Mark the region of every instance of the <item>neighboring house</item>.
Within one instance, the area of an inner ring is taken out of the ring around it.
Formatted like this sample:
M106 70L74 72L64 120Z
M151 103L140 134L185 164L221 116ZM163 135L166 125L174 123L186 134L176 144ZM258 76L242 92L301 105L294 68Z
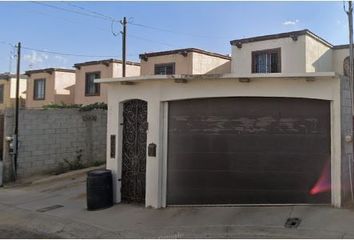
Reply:
M93 61L75 64L76 72L75 100L75 104L84 104L82 105L92 104L98 102L107 102L107 90L105 85L101 87L99 83L94 83L94 79L105 78L113 78L122 76L122 61L114 59L109 59L107 60ZM140 64L138 63L127 61L126 64L126 76L138 76L140 73Z
M141 76L146 75L161 75L184 74L211 74L230 73L231 61L231 57L217 53L210 52L203 50L195 48L188 48L184 49L180 49L167 51L146 53L139 55L141 60Z
M26 71L25 73L28 77L27 82L27 92L26 90L27 97L26 104L26 108L41 108L46 105L51 104L74 104L74 93L73 89L75 85L75 70L71 69L53 68L48 68L46 69L42 69Z
M107 168L112 170L114 178L114 201L140 202L155 208L176 205L231 204L331 204L339 208L350 199L353 149L352 134L352 106L348 77L343 76L343 62L348 52L332 45L308 30L304 30L231 41L232 53L231 73L222 74L188 75L179 74L177 61L174 75L156 75L96 80L108 89ZM153 67L147 72L142 71L142 75L153 73Z
M2 111L8 108L14 108L15 106L16 94L16 74L3 73L1 74L0 75L0 111ZM26 75L20 75L19 95L20 97L20 106L23 107L25 103L26 95L24 92L26 91L27 77Z
M299 73L322 72L336 72L343 75L343 69L344 59L349 56L349 49L348 45L335 46L306 29L305 30L255 37L235 40L231 41L233 61L232 62L232 73L240 75L248 75L252 73L277 73L290 74Z

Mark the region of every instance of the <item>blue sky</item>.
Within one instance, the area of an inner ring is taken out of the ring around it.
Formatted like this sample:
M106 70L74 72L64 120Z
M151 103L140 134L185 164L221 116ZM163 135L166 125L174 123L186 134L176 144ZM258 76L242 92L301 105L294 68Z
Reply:
M71 67L74 63L108 58L112 56L121 57L121 37L113 35L111 29L112 21L93 13L93 11L120 20L124 15L129 19L127 43L129 60L139 61L138 53L180 48L195 47L226 54L230 53L230 40L247 37L303 29L307 28L333 44L343 44L348 42L347 19L342 2L44 2L40 4L33 2L0 2L0 72L15 71L15 59L11 58L13 50L9 45L3 42L14 43L21 41L24 47L50 51L103 57L84 57L45 53L27 49L23 49L22 58L22 70L34 69L48 67ZM119 32L120 24L116 23L112 25L114 32ZM43 4L51 5L56 7L49 7Z

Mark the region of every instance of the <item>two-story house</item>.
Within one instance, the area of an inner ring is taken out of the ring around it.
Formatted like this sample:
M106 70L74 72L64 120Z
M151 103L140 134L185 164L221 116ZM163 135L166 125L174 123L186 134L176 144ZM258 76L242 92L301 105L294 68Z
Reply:
M211 74L230 73L231 69L231 57L229 56L211 52L200 49L194 48L188 48L184 49L179 49L167 51L146 53L139 55L141 62L141 76L152 75L163 75L184 74L188 75L199 74Z
M213 69L199 64L203 71L193 71L191 66L178 59L187 59L189 54L178 53L161 60L159 54L142 54L141 76L135 77L101 79L95 81L108 88L107 167L113 171L115 202L127 200L158 208L174 205L233 204L331 204L339 208L350 198L352 170L352 104L350 84L343 69L348 55L347 46L335 46L308 30L298 31L239 39L231 41L231 70L209 74Z
M16 94L16 83L17 79L15 74L6 73L2 73L1 75L0 73L0 112L1 112L8 108L14 108L15 106ZM20 106L24 107L26 97L25 90L26 92L27 76L25 75L20 75L19 90L20 102Z
M27 97L26 102L26 108L41 108L46 105L51 104L73 104L74 102L75 75L75 70L71 69L53 68L47 68L45 69L29 70L24 73L28 76L27 83L27 88L26 93Z
M80 63L74 65L76 77L75 94L75 103L84 105L91 104L98 102L107 102L107 89L104 84L101 88L101 84L93 82L95 79L104 78L113 78L122 76L122 61L115 59L108 59L106 60L92 61ZM127 61L126 64L126 76L139 76L140 72L140 64L135 62Z

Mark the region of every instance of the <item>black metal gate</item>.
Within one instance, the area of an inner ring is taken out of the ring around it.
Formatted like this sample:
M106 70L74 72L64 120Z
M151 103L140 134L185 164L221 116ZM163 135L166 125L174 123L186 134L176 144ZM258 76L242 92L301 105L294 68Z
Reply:
M122 168L122 188L121 186L122 201L128 202L145 203L145 189L146 167L146 141L147 137L146 133L147 127L147 102L140 100L131 100L123 104L123 135Z

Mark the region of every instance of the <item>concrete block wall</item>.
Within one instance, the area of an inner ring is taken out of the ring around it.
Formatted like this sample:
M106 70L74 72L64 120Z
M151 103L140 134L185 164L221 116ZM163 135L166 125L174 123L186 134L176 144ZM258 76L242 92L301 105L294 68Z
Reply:
M65 166L64 159L73 162L77 157L78 151L82 151L82 164L91 164L95 162L105 162L106 150L106 140L107 110L95 110L83 112L76 109L52 109L44 110L28 109L20 111L19 120L19 146L17 174L18 178L30 176L31 175L55 171L62 162ZM13 132L14 123L13 110L6 113L5 119L9 121L5 126L5 131L8 136ZM6 150L4 154L6 165L6 180L11 180L11 157Z
M346 136L353 136L353 126L352 105L350 87L349 78L342 76L341 79L341 143L342 141L341 148L341 186L342 204L346 204L347 202L351 200L351 187L350 170L353 177L353 164L354 166L353 157L353 142L346 141Z

